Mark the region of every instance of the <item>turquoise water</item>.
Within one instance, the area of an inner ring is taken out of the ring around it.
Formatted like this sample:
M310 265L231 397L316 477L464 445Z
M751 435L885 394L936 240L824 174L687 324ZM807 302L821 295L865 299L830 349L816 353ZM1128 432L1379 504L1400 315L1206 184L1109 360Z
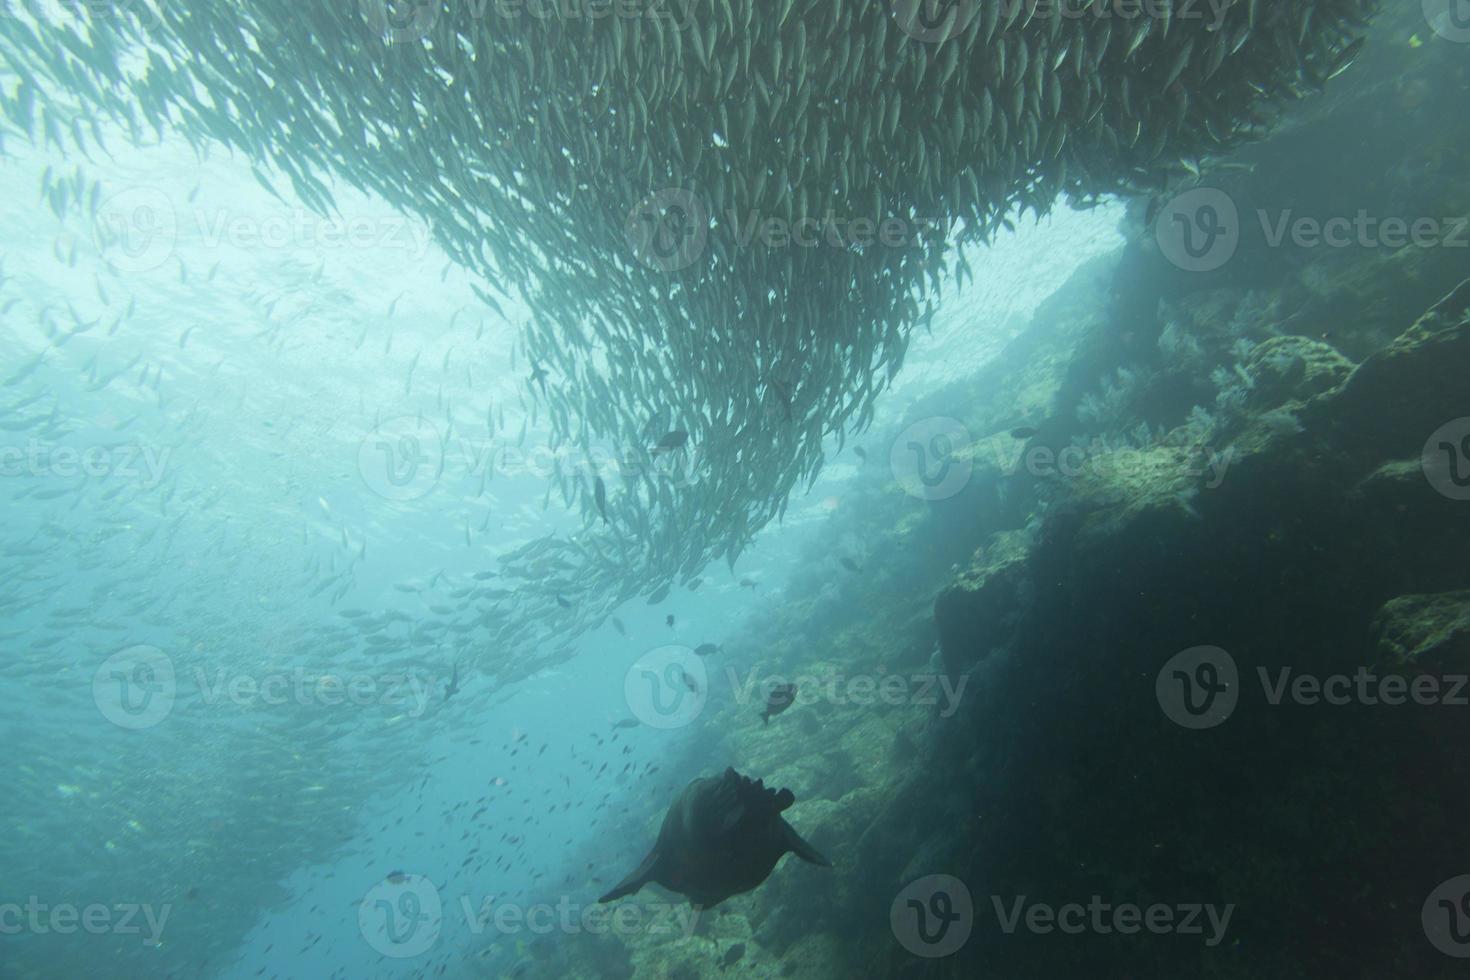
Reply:
M571 638L576 658L514 683L500 683L494 637L422 625L474 621L473 577L515 546L574 525L543 473L516 472L514 458L485 479L485 458L546 437L525 398L524 363L511 367L518 316L489 312L415 222L368 198L342 191L340 227L266 194L242 163L220 150L200 159L180 141L127 150L118 138L114 157L90 161L13 145L1 169L6 447L4 608L5 782L13 788L4 853L7 901L41 903L40 918L6 944L11 975L234 976L412 976L425 960L385 957L364 939L356 911L365 893L392 871L428 876L448 889L432 963L514 965L535 935L472 928L463 903L530 901L574 884L585 902L594 857L610 881L641 847L646 822L683 781L725 760L695 752L686 731L612 730L629 712L622 682L635 659L664 643L737 645L743 627L780 603L784 583L845 496L884 476L839 456L733 569L709 569L699 592L682 590L654 609L636 598L616 614L625 625ZM1116 242L1112 213L1063 214L997 249L995 263L1024 264L1045 253L1048 267L1022 290L980 285L939 317L884 411L893 420L916 395L978 364L1076 264ZM408 499L394 499L366 444L381 419L422 417L444 433L441 473ZM140 647L163 655L176 673L169 709L154 721L146 687L114 689L108 657ZM43 182L79 168L101 207L60 220L42 201ZM47 908L108 907L108 930L48 928ZM593 762L664 764L653 780L591 780ZM371 686L359 703L339 704L313 681L323 673ZM371 645L344 613L402 613ZM138 207L168 215L161 231L117 244L108 231L138 232ZM118 727L115 697L142 711L146 728ZM549 627L536 648L549 653L564 641ZM958 331L969 336L963 358L947 352ZM491 809L474 825L466 817L488 795ZM462 690L442 699L457 662ZM592 741L618 734L614 752Z
M1303 242L1302 229L1353 226L1350 215L1464 225L1467 139L1452 96L1467 85L1461 0L1388 7L1367 48L1351 43L1357 0L1221 4L1222 32L1167 6L1159 26L982 10L975 29L904 20L908 4L721 6L671 35L575 18L489 21L484 3L174 8L88 2L84 44L57 0L41 46L10 4L0 19L0 614L0 980L44 978L935 977L1451 975L1469 906L1450 828L1463 808L1458 715L1254 697L1254 671L1435 676L1464 663L1463 481L1464 245ZM683 221L720 200L768 205L788 220L822 204L996 231L909 255L864 247L730 245L728 220ZM1060 935L1009 910L1080 912L1091 898L1110 907L1227 910L1205 942L1173 928ZM1226 153L1237 127L1265 136L1266 102L1302 94L1270 139ZM832 428L831 415L858 391L877 390L871 424ZM134 24L160 47L112 51L114 23ZM699 909L682 897L734 880L750 891ZM695 231L697 266L668 267ZM628 876L649 886L599 903Z

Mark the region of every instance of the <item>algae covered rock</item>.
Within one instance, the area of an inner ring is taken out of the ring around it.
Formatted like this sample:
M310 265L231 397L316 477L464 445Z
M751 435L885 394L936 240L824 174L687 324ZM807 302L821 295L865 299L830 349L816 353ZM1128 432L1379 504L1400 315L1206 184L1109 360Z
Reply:
M985 548L977 553L975 563L960 574L953 584L936 598L934 613L946 670L952 676L957 676L1007 642L1024 598L1030 535L1022 531L1006 531L993 535Z
M1395 666L1463 669L1470 664L1470 591L1456 591L1437 594L1400 596L1386 603L1375 618L1372 628L1382 655Z
M1244 365L1254 382L1248 401L1253 408L1274 408L1291 401L1302 401L1335 388L1344 381L1353 369L1353 363L1329 344L1303 336L1289 335L1272 338L1254 347Z
M1470 280L1466 280L1390 344L1366 358L1336 389L1309 402L1303 409L1303 420L1308 428L1320 427L1343 450L1374 465L1415 455L1432 432L1458 414L1466 414L1466 379L1470 377Z

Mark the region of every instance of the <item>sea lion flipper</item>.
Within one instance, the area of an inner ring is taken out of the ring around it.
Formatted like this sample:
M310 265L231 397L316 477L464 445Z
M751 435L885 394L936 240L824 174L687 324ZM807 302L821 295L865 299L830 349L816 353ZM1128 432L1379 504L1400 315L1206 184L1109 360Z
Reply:
M660 856L659 851L656 849L651 851L638 868L607 893L598 899L599 903L607 903L638 891L643 885L648 883L651 879Z
M793 827L783 819L779 818L787 849L803 860L822 867L831 867L832 863L823 855L801 837Z

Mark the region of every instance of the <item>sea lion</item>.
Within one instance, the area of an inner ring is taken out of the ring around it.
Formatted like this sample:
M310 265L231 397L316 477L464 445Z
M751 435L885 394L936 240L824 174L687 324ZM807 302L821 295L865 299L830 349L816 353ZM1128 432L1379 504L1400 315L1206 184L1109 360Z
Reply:
M765 881L783 855L790 851L809 863L829 868L832 863L802 838L780 815L796 800L790 789L773 790L728 768L721 776L696 778L681 793L668 810L654 848L634 872L598 900L604 904L633 893L650 882L686 896L693 905L711 909L729 897L752 890Z

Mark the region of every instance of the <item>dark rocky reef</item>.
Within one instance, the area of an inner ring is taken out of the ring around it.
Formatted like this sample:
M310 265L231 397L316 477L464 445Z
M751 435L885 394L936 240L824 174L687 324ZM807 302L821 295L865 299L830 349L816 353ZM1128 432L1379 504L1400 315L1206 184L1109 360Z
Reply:
M1470 524L1463 503L1438 494L1419 466L1420 447L1434 428L1466 411L1464 378L1470 375L1469 281L1335 387L1316 393L1310 372L1281 395L1298 406L1299 431L1284 432L1247 417L1233 446L1236 458L1219 486L1181 501L1168 447L1139 453L1143 462L1126 473L1084 475L1023 556L986 554L938 598L936 614L948 669L961 672L994 657L967 713L974 782L969 831L936 869L958 874L983 894L1048 901L1208 902L1237 905L1227 942L1211 950L1196 938L999 934L987 904L971 943L936 975L983 969L991 976L1458 976L1423 936L1419 908L1437 883L1460 873L1465 844L1457 831L1470 796L1470 765L1460 747L1470 709L1450 705L1316 704L1270 701L1281 671L1322 678L1359 672L1443 678L1441 695L1470 667L1467 648ZM1170 722L1155 695L1155 678L1172 655L1200 644L1222 647L1239 669L1239 706L1219 728L1194 732Z
M1441 953L1427 938L1420 912L1437 885L1468 870L1462 823L1470 792L1470 765L1460 747L1470 726L1470 706L1384 702L1391 692L1418 689L1453 699L1470 664L1470 504L1436 491L1445 478L1420 459L1431 433L1470 412L1470 262L1463 247L1302 249L1246 233L1226 267L1203 275L1170 268L1141 220L1124 254L1107 269L1086 270L978 382L966 423L985 433L1017 403L1045 415L1021 462L981 474L981 491L1006 502L980 520L975 552L937 597L934 614L946 670L973 680L963 712L923 732L924 767L911 769L863 843L883 856L862 869L863 916L882 918L898 889L920 874L954 874L967 882L975 901L975 932L955 955L922 961L890 941L863 949L891 975L949 977L1462 977L1464 964ZM1374 52L1371 70L1242 158L1255 167L1216 179L1253 223L1257 214L1449 216L1469 212L1470 127L1439 101L1466 80L1467 66L1442 44L1436 61L1405 41L1416 28L1405 12ZM1203 936L1004 933L990 900L1086 904L1095 894L1110 902L1235 905L1223 942L1210 947ZM1236 708L1218 727L1192 731L1169 720L1155 682L1170 657L1203 644L1227 650L1238 672ZM1289 685L1301 678L1351 680L1347 704L1297 695ZM1051 464L1071 445L1082 454L1072 475ZM932 820L913 820L915 801L938 801Z

